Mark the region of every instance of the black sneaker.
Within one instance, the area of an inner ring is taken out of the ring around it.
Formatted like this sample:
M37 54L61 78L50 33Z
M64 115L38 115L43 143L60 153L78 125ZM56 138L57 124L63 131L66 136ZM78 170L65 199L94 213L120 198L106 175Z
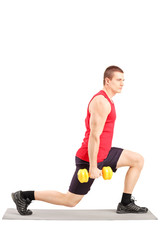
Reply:
M29 198L25 199L22 197L21 192L22 191L17 191L19 192L12 193L11 196L16 205L18 212L22 215L31 215L32 213L32 211L27 209L27 208L31 202L31 200Z
M145 207L141 207L137 206L134 202L136 201L133 199L131 199L131 203L129 203L129 204L125 206L121 203L118 204L117 211L115 211L119 214L134 213L142 213L140 214L144 213L147 213L148 211L149 210Z

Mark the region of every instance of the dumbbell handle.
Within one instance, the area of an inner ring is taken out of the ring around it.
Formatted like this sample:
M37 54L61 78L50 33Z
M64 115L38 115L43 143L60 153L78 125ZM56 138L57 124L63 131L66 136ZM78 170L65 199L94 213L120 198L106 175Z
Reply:
M81 183L88 182L89 178L89 174L87 169L79 169L77 176L78 176L78 179ZM102 170L102 175L104 180L108 180L112 178L113 172L111 168L112 167L106 166L108 167L103 167Z

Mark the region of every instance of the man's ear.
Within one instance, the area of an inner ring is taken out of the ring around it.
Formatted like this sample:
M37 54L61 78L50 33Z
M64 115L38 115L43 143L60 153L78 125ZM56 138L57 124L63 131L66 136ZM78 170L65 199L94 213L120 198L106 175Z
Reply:
M105 80L105 82L108 86L110 79L106 77Z

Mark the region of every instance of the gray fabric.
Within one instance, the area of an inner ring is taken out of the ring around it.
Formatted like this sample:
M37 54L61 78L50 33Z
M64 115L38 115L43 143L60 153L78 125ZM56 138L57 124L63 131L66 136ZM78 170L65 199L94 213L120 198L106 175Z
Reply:
M68 210L40 209L36 209L32 210L33 214L29 216L22 216L18 213L16 209L10 208L5 212L5 213L2 219L7 220L58 220L157 220L157 219L149 210L148 213L142 214L117 214L115 209L103 209L91 210L93 209L87 210Z

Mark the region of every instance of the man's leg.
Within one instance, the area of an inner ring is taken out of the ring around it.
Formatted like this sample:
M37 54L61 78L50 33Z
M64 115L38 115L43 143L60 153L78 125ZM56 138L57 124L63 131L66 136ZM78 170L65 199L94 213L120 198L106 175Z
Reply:
M131 195L136 184L138 180L142 169L144 164L144 158L139 154L131 151L125 150L124 149L117 163L117 167L116 168L124 167L125 166L129 166L129 168L126 174L124 185L124 191L122 197L122 199L117 208L117 213L145 213L149 210L146 208L140 207L136 205L135 204L133 200L131 200Z
M66 194L58 192L59 191L28 191L22 192L24 191L20 191L13 193L12 194L12 198L16 205L18 212L22 215L31 215L32 211L28 209L29 204L33 201L31 200L37 200L42 201L53 204L66 206L69 207L73 207L77 205L80 202L84 195L86 195L90 189L91 185L92 185L94 180L92 179L89 180L88 183L82 184L79 181L77 177L78 170L83 167L88 168L88 165L84 164L86 165L83 165L77 166L70 185L69 190Z
M77 205L80 202L84 195L82 195L74 194L68 191L66 194L55 191L35 191L34 196L35 196L35 200L38 200L53 204L57 205L61 205L69 207L73 207Z
M16 192L11 194L12 198L16 205L16 207L18 211L21 215L31 215L32 213L32 211L28 209L29 204L33 201L31 200L38 200L53 204L57 205L61 205L69 207L73 207L80 202L84 195L72 194L74 193L69 192L69 191L65 194L55 191L29 191L21 192L23 191L18 191Z
M139 154L131 151L125 150L124 149L117 163L117 168L123 167L125 166L129 166L129 168L126 175L124 185L124 192L132 194L134 188L140 175L142 169L144 164L144 158Z

